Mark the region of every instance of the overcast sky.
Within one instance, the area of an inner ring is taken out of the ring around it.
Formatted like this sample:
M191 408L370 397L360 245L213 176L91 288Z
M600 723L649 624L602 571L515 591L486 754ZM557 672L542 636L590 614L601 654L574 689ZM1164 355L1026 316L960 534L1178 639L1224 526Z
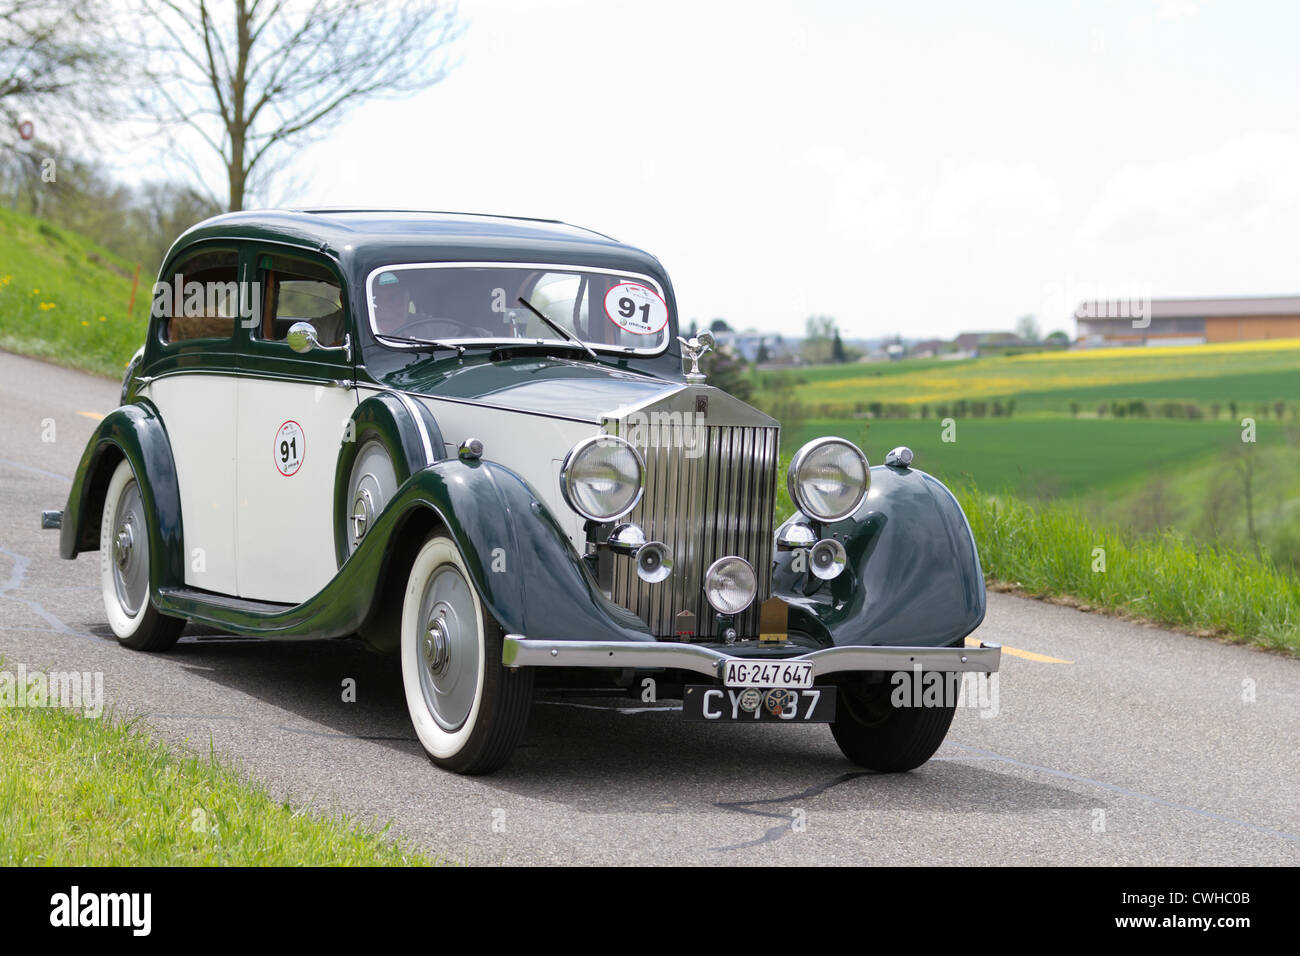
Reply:
M1037 313L1044 330L1074 330L1070 312L1083 296L1300 293L1300 4L1188 0L1024 3L676 2L611 3L582 0L463 0L466 29L456 48L459 64L445 81L415 99L363 105L327 139L304 150L290 168L300 189L270 198L291 205L370 205L494 212L565 219L641 246L661 258L674 282L683 320L724 317L738 327L799 334L809 313L832 314L848 337L952 335L962 331L1009 328L1024 313Z

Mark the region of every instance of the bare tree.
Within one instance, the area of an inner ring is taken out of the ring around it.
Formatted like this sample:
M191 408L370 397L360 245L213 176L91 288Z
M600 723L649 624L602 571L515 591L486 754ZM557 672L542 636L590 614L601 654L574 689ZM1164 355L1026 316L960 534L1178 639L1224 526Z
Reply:
M1261 560L1262 554L1255 519L1255 502L1257 470L1254 452L1255 445L1243 443L1236 459L1235 466L1237 474L1241 481L1242 496L1248 536L1256 558Z
M322 135L351 108L370 98L409 95L439 82L447 73L446 48L459 32L456 7L439 0L242 0L219 4L210 0L148 0L139 5L138 19L151 37L144 52L148 80L140 106L165 124L187 124L226 167L229 210L242 210L247 196L289 157L285 148L302 145Z
M1200 527L1203 537L1213 544L1219 544L1228 533L1235 514L1237 505L1236 488L1232 476L1222 469L1217 469L1205 490Z
M105 114L110 99L104 79L118 62L112 47L101 42L97 36L104 28L103 5L92 0L0 0L0 120L8 141L21 114L31 111L43 135L52 127L66 126L78 116Z

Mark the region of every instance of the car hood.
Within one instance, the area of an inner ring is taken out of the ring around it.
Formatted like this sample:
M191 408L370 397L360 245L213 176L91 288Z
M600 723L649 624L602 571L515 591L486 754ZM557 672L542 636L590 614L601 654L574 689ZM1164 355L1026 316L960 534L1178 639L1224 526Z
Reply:
M547 357L516 358L495 362L480 361L454 365L417 363L385 376L385 384L403 391L439 399L469 402L598 424L606 417L616 417L619 410L663 397L682 389L684 385L592 363Z

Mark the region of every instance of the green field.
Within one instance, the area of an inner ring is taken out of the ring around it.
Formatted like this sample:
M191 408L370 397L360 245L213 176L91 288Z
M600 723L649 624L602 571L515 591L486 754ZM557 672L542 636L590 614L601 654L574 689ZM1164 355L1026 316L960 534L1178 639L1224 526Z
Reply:
M1164 348L1102 349L983 358L948 362L931 360L882 363L857 363L760 373L756 378L758 403L770 405L783 382L814 417L847 417L864 412L872 402L902 405L919 414L923 404L933 416L940 405L952 406L956 401L1015 401L1017 415L1027 412L1072 414L1070 402L1078 402L1082 413L1094 413L1098 403L1136 399L1217 403L1237 402L1240 408L1278 403L1300 404L1300 339Z
M891 448L905 443L916 453L916 465L951 484L968 484L983 491L1040 502L1073 502L1098 522L1146 535L1172 531L1204 546L1223 546L1268 556L1292 572L1300 571L1300 341L1286 340L1189 347L1061 353L942 362L839 365L760 374L756 401L786 420L782 443L786 455L814 436L838 433L859 443L875 463ZM1253 418L1255 442L1244 442L1242 419Z
M971 482L985 490L1040 498L1084 495L1094 492L1122 493L1154 474L1169 475L1224 459L1240 447L1241 428L1227 421L1172 421L1153 419L1073 419L1059 418L974 419L954 421L952 442L943 441L944 427L939 420L816 420L805 423L782 439L788 451L818 435L839 434L858 442L873 463L879 463L893 446L908 445L916 454L916 465L950 483ZM1290 428L1286 425L1262 421L1257 427L1257 445L1267 449L1286 445Z

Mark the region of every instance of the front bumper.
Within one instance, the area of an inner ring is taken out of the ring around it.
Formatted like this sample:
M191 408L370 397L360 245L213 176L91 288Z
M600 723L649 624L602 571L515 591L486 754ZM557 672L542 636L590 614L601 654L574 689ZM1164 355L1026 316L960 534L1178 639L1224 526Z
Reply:
M708 647L676 642L547 641L528 639L520 635L505 635L502 663L511 668L530 666L648 670L653 669L680 669L720 678L724 664L730 660L754 660L729 655ZM1001 644L981 643L979 647L922 647L840 646L811 651L780 658L787 661L812 661L814 676L847 671L966 671L992 673L1000 668Z

